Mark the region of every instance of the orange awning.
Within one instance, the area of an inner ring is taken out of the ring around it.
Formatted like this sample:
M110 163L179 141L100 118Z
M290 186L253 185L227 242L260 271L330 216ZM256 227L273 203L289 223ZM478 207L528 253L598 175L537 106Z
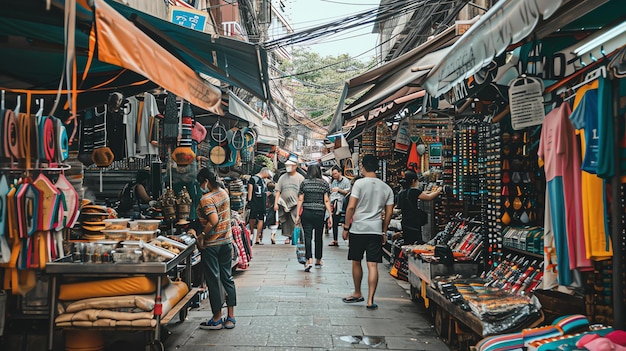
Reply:
M98 59L104 62L126 68L144 76L157 84L190 102L194 105L217 114L224 115L220 106L221 100L221 93L220 89L199 77L194 70L190 68L136 27L122 15L102 0L95 0L95 10Z

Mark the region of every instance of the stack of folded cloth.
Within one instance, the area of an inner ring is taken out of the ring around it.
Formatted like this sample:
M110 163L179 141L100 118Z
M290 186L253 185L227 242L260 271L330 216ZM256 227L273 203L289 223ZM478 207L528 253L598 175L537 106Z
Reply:
M56 327L156 327L154 316L156 284L154 280L146 277L130 277L66 284L60 285L59 296L60 302L58 306L59 314L55 320ZM173 282L166 279L161 293L162 309L162 316L166 315L189 291L186 283L179 281Z

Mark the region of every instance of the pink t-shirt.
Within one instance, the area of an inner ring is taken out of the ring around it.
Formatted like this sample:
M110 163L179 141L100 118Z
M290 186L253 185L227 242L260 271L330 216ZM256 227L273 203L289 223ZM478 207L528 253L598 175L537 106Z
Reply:
M544 162L544 166L546 181L549 181L558 176L564 176L568 169L575 143L575 130L569 118L571 113L571 109L568 103L564 102L561 106L552 110L544 119L541 133L541 137L538 151L538 155Z

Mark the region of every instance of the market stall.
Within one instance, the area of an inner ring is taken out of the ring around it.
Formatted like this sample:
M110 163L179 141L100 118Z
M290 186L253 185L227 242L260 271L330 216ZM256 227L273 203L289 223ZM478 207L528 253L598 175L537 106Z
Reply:
M435 311L436 324L450 327L437 329L450 342L466 349L486 335L509 337L530 325L547 325L568 314L584 313L590 322L623 329L624 296L623 292L624 216L623 169L619 162L623 139L624 51L624 10L616 1L584 2L534 2L539 7L529 12L528 1L500 1L461 36L447 38L447 46L441 49L443 33L405 55L414 63L404 70L402 58L353 79L347 83L348 93L369 89L357 102L345 107L341 113L351 146L362 154L376 154L385 166L379 177L395 188L389 165L396 163L398 150L408 155L392 171L397 174L407 169L442 175L435 182L452 187L453 197L420 205L429 214L429 222L423 229L434 239L441 233L445 239L419 247L403 245L397 239L389 243L388 253L393 262L394 251L403 252L408 264L391 267L392 275L410 280L412 299L422 298ZM479 308L475 301L488 301L488 295L502 301L519 301L527 310L517 322L501 323L511 330L486 327L490 318L505 313L486 304ZM447 53L431 65L419 65L429 53L427 48L443 50ZM401 93L408 97L421 87L425 90L414 105L397 97ZM395 135L395 153L389 154L386 140ZM470 255L471 265L457 258ZM455 232L464 240L450 242ZM578 33L576 37L562 36L564 32ZM490 286L503 295L494 294Z

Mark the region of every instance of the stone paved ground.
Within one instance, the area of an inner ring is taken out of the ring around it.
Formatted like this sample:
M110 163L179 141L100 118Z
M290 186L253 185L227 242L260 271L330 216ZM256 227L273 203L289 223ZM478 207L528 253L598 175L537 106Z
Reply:
M346 304L340 299L352 292L351 266L347 258L347 244L341 240L339 247L327 247L330 237L324 237L324 266L306 273L296 259L294 246L282 244L284 237L277 235L280 239L276 245L269 245L269 235L265 235L265 245L255 246L250 267L235 274L239 305L235 308L236 328L231 330L204 330L197 328L200 322L211 316L208 300L204 300L199 308L191 310L187 320L182 323L174 323L169 326L171 333L165 343L166 349L190 351L201 350L243 351L302 350L308 351L359 349L398 350L426 350L441 351L450 349L435 335L429 313L420 305L411 301L407 292L408 286L390 276L388 266L379 265L379 284L375 300L379 307L376 311L367 311L364 303ZM364 288L367 282L364 276Z

